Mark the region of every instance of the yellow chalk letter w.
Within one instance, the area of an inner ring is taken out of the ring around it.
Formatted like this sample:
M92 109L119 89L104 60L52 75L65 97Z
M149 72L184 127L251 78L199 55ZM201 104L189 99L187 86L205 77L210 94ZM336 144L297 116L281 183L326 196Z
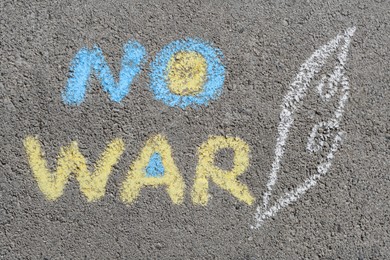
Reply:
M124 150L124 142L120 139L115 139L110 143L102 154L95 166L95 171L91 174L88 170L86 160L80 152L78 148L77 142L73 142L68 146L61 148L58 157L57 166L57 170L53 173L48 169L46 160L44 159L42 150L38 139L29 135L24 141L24 145L28 158L31 169L40 189L47 199L54 201L62 195L65 186L68 181L70 173L74 173L80 185L80 189L89 201L94 201L104 196L107 181L113 166L116 164Z

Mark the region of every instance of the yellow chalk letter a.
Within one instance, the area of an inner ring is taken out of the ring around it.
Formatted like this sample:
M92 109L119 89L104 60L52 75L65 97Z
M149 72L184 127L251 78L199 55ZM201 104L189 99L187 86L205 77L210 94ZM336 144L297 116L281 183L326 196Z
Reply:
M126 180L124 182L121 191L121 198L124 203L132 203L138 196L141 189L145 186L155 186L163 185L167 187L167 192L174 204L179 204L183 202L185 185L177 167L174 162L170 145L164 136L160 135L156 135L148 140L142 150L139 156L131 166ZM158 166L149 166L154 157L158 157ZM148 169L153 168L151 171L158 172L153 174L149 174Z

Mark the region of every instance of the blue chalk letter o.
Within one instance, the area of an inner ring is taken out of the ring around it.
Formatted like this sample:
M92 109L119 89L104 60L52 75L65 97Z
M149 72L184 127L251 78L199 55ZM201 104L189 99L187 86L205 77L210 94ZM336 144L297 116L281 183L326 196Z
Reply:
M209 101L217 99L222 92L225 76L225 69L221 61L224 58L222 52L218 49L213 47L208 43L198 39L186 38L188 39L174 41L163 47L161 51L156 55L155 60L151 63L150 84L151 89L156 99L161 101L171 107L179 107L183 109L189 106L193 107L202 106L208 106ZM172 57L179 52L194 52L201 55L205 59L207 67L206 71L206 75L201 92L195 94L185 95L179 95L174 93L169 89L168 74L168 64Z

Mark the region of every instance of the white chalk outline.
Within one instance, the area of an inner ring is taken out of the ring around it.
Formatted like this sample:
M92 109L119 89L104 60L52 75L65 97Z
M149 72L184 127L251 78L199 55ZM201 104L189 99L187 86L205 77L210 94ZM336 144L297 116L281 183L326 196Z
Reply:
M357 27L349 27L343 34L339 34L333 39L314 52L311 57L304 62L301 66L299 72L294 81L290 84L290 88L283 100L282 109L280 116L280 122L278 128L278 135L275 148L275 155L267 185L267 189L263 196L263 206L259 205L256 210L255 219L255 225L250 228L258 228L269 218L275 216L279 210L298 200L306 191L315 186L320 178L327 173L331 165L335 153L339 148L344 134L341 130L332 135L331 132L337 129L340 121L344 112L344 108L348 100L349 94L349 84L344 67L346 60L351 39ZM321 122L314 126L308 140L307 149L310 152L316 152L321 150L326 140L328 140L333 136L333 142L326 158L317 167L317 173L308 178L294 190L283 195L270 207L269 202L272 192L272 188L276 183L281 161L284 154L286 141L288 137L289 130L294 121L293 115L301 105L301 101L306 95L311 80L315 74L317 74L324 65L331 54L337 50L341 41L345 41L338 55L338 62L332 74L327 80L328 84L325 84L326 77L322 78L316 89L322 100L327 101L336 93L339 82L342 85L339 103L333 118L326 122ZM324 135L318 132L319 128L328 128ZM325 94L324 87L328 88Z

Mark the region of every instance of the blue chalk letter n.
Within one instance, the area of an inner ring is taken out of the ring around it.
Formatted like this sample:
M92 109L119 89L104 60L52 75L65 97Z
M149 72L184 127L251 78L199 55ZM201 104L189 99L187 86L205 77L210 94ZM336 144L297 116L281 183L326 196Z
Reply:
M108 65L105 60L103 55L101 49L95 46L91 49L83 48L77 53L71 63L70 72L72 73L68 79L66 88L62 95L64 103L70 105L78 105L82 103L84 99L89 78L92 71L93 70L95 77L100 81L104 91L109 93L111 101L119 102L129 93L131 84L133 79L140 72L141 67L145 60L146 52L145 48L139 42L130 40L124 47L124 54L122 60L118 84L115 80Z

